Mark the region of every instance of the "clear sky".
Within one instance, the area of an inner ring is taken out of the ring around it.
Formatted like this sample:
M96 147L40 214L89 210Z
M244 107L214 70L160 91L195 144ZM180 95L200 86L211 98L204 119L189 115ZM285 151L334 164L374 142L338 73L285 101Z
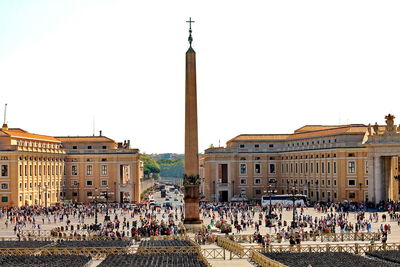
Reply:
M196 21L193 25L193 46L197 54L199 133L199 150L203 151L211 144L218 145L241 133L289 133L306 124L384 123L384 115L390 112L400 117L400 1L339 1L298 1L236 1L232 0L204 1L171 1L67 0L62 1L46 0L0 0L0 105L8 104L8 122L10 127L19 127L34 133L50 135L92 135L94 117L96 133L100 130L106 135L118 141L130 138L132 145L147 153L184 152L184 83L185 53L187 49L188 26L185 22L190 16Z

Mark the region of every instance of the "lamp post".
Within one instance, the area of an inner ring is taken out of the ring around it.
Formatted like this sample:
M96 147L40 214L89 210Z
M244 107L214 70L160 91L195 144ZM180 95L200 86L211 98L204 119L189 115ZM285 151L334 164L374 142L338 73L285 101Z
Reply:
M97 205L97 198L98 190L99 189L95 188L95 224L97 227L98 220Z
M46 183L45 185L45 206L47 209L48 205L48 188Z
M41 200L41 186L40 182L38 186L39 190L39 206L41 206L42 205Z
M294 185L292 188L292 193L293 209L293 214L291 226L293 228L297 228L296 218L295 217L296 207L295 203L296 197L295 198L296 192L296 188Z

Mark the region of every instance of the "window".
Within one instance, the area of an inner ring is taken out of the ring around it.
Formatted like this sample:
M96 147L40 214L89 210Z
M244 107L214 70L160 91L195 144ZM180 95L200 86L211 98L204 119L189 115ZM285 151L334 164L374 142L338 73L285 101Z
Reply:
M352 174L356 172L355 161L348 161L348 173Z
M303 163L300 163L300 173L303 173Z
M256 178L254 181L255 186L256 185L260 185L261 183L261 179L260 178Z
M245 157L241 157L240 160L246 160L246 158Z
M3 190L7 190L8 188L8 183L2 183L1 186L2 191Z
M246 174L247 172L246 164L240 164L240 174Z
M90 197L92 196L92 192L88 191L90 192L87 192L87 196Z
M106 180L101 180L101 186L107 186L108 185L108 181Z
M243 148L246 146L244 144L239 144L241 145L238 147Z
M269 148L273 148L275 146L273 144L269 144Z
M269 166L269 173L272 174L276 173L276 167L275 163L270 163Z
M308 163L305 163L305 173L308 173Z
M325 192L322 192L322 198L325 198Z
M101 161L103 161L103 162L107 161L107 158L102 158Z
M102 149L107 149L107 146L102 146Z
M354 153L350 153L349 152L348 157L355 157L355 154Z
M368 161L365 161L365 173L368 174Z
M22 165L19 165L19 176L22 176Z
M325 180L321 180L321 185L324 186L325 184Z
M349 179L348 181L348 185L351 186L355 186L356 184L356 180L352 179Z
M319 163L317 161L316 166L316 173L319 173Z
M108 166L106 165L101 165L101 175L103 176L107 176L108 174Z
M313 173L313 163L310 163L310 172Z
M32 165L29 165L29 176L32 176Z
M93 174L93 165L87 165L86 168L86 175L88 176L92 176Z
M355 197L355 193L353 192L349 192L349 199L354 199Z
M334 197L336 200L337 196L337 193L335 191L334 193Z
M333 173L336 174L337 170L337 166L336 162L333 162Z
M2 196L2 202L8 202L8 196Z
M257 189L256 188L255 193L256 195L260 195L261 194L261 190Z
M321 164L321 172L324 173L325 173L325 165L323 161Z
M78 181L76 180L72 180L72 186L78 186Z
M327 165L327 173L330 173L330 162L328 162Z
M73 146L73 149L77 149L77 146Z
M78 170L76 165L72 165L71 168L71 175L73 176L77 176L78 174Z
M295 172L297 175L298 171L298 165L299 164L295 163Z
M86 183L87 186L92 186L93 185L93 181L91 180L87 180Z
M327 180L327 185L330 186L331 184L331 180Z
M89 146L86 148L91 149L92 149L92 146Z
M365 180L365 185L368 186L368 179Z
M8 175L8 165L1 165L1 176L3 177L7 177Z
M260 157L255 157L254 160L260 160Z
M242 185L246 185L247 184L247 180L245 179L240 179L240 184Z
M254 146L255 148L259 148L259 144L255 144Z
M260 174L261 172L261 167L260 163L256 163L255 166L254 173L256 174Z
M77 192L74 192L73 191L72 196L77 197L78 195L78 193Z

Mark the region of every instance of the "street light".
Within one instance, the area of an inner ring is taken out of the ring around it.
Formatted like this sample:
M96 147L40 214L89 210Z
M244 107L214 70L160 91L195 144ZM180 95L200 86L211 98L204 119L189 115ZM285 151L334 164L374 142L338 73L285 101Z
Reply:
M48 187L46 183L45 185L45 206L47 209L48 205Z
M296 197L295 198L296 192L296 188L294 185L292 188L292 192L293 208L293 214L291 226L293 228L297 228L297 224L295 218L295 213L296 207L295 203Z
M269 201L270 199L269 207L268 218L270 218L271 220L272 216L272 194L277 192L276 191L275 189L272 189L272 185L270 183L268 186L268 190L265 192L269 193ZM271 183L273 183L272 181Z
M97 200L98 188L95 188L95 224L97 228L98 219L97 208Z

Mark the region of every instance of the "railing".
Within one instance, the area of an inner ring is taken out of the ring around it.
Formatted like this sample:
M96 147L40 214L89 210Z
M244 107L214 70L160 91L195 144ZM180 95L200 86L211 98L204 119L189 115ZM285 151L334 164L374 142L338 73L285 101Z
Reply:
M301 237L303 241L310 241L331 242L355 241L379 241L381 238L381 233L376 233L368 232L364 233L358 232L360 233L317 233L305 234ZM238 235L229 235L229 239L230 239L236 242L243 243L251 243L255 242L254 235ZM278 234L270 235L276 240L274 241L281 244L283 237Z
M288 266L276 261L269 258L254 250L252 250L251 253L251 260L257 264L258 266L265 267L288 267Z
M245 255L246 254L243 246L229 239L222 237L218 237L217 240L217 245L218 245L230 251L230 259L235 258L235 256L239 258L243 258Z
M400 243L390 243L370 244L350 243L345 244L323 244L309 245L305 244L299 245L270 245L265 248L256 248L255 250L262 252L291 252L293 253L298 252L302 253L303 252L346 252L356 254L364 254L367 252L377 251L394 250L400 250Z

